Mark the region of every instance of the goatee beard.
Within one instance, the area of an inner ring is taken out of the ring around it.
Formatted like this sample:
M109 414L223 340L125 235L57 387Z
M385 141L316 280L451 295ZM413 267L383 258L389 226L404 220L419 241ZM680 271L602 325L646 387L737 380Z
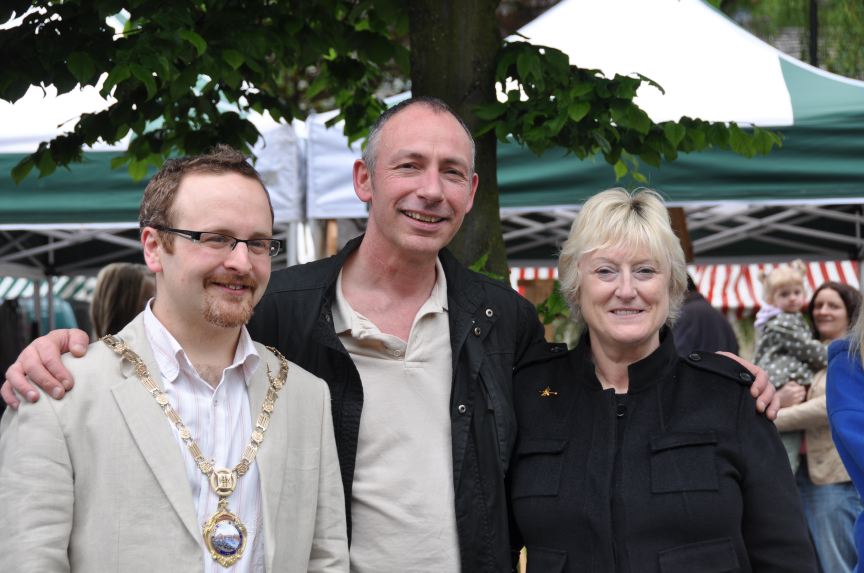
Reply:
M254 307L251 300L245 300L235 304L231 304L225 303L208 295L205 299L204 317L207 322L216 326L226 328L232 328L244 325L250 320L253 313Z

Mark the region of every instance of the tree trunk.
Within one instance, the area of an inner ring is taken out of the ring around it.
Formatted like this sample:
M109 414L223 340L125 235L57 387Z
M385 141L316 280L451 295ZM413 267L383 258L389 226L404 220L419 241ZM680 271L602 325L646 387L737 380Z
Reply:
M479 123L473 112L475 106L493 101L495 97L494 77L496 58L501 42L495 12L499 0L411 0L409 6L412 93L416 96L434 96L448 103L465 121L473 132ZM450 244L450 248L464 264L471 265L485 256L487 261L484 269L503 278L507 276L507 265L500 220L497 178L497 144L493 133L488 133L476 141L476 170L479 176L479 185L472 210L466 218L460 231Z

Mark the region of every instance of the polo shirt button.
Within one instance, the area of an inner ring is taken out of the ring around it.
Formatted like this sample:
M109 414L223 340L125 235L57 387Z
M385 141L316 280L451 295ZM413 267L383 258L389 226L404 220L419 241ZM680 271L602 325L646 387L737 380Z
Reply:
M480 336L482 332L482 331L480 327L475 327L473 331L473 332L475 336Z
M495 314L491 308L487 308L485 311L485 315L490 318Z
M464 404L460 404L459 406L458 404L457 410L459 413L460 414L464 414L467 412L467 408Z
M696 362L701 361L702 358L700 354L694 352L694 353L689 354L688 358L693 361Z

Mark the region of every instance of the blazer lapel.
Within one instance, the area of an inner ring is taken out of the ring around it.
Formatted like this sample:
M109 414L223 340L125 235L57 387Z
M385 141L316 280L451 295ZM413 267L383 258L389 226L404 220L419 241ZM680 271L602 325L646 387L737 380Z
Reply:
M202 545L202 536L189 486L182 454L171 429L169 420L150 394L146 391L129 363L124 360L122 371L124 379L112 387L112 392L130 431L143 456L153 472L159 484L183 523L198 544ZM151 375L158 386L162 387L160 375L143 328L142 314L117 335L143 359Z
M285 447L287 437L284 424L276 424L270 423L256 458L259 475L262 504L262 520L265 537L266 557L266 571L274 571L273 564L277 539L277 520L284 481ZM279 370L272 358L272 354L261 345L256 344L256 348L262 359L248 384L248 393L251 417L254 423L259 415L270 384L267 374L267 367L269 363L273 376L278 375ZM284 389L276 400L274 415L278 415L276 411L287 407Z

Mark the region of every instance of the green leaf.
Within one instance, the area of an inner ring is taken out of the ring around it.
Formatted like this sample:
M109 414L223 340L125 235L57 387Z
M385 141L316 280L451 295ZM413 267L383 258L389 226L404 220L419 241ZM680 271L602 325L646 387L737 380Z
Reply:
M194 31L186 29L188 30L180 30L178 34L183 39L190 43L196 50L199 57L205 53L207 48L207 43L204 38Z
M627 174L629 170L625 162L619 159L613 167L615 172L616 182L623 178Z
M652 123L648 115L634 104L630 108L627 113L629 125L638 132L644 135L648 133L650 130Z
M680 143L684 138L686 134L686 128L674 122L663 122L663 131L666 138L676 149Z
M523 82L528 80L532 77L538 75L539 67L539 59L536 53L529 49L520 52L517 58L517 71L520 78Z
M27 156L16 164L11 173L12 177L16 184L19 184L31 171L34 166L32 156Z
M148 164L146 160L133 160L129 162L128 172L131 178L135 181L140 181L146 176L148 168Z
M320 73L312 82L306 90L305 98L309 100L313 99L322 91L326 88L328 84L329 74L324 73Z
M573 122L577 122L584 118L588 113L590 111L591 107L590 103L581 101L577 101L570 104L568 108L568 116Z
M599 132L593 132L592 136L594 140L604 153L611 153L611 146L608 140Z
M497 102L479 106L475 110L475 116L479 119L486 121L490 121L498 118L507 111L507 107L504 103Z
M83 85L86 85L95 73L95 63L88 53L80 52L72 52L67 59L67 67L76 80Z
M37 152L38 158L37 166L40 172L39 178L52 174L56 169L56 163L48 150Z
M225 62L235 70L242 66L245 61L245 56L237 50L231 49L227 49L222 52L222 57Z
M130 160L129 156L125 155L120 155L111 159L110 165L112 169L116 169L125 164Z
M156 92L157 91L155 79L152 72L137 64L131 64L131 71L133 76L144 84L147 94L147 100L152 99Z
M590 82L579 82L574 85L570 90L570 94L571 98L575 99L583 96L594 91L594 84Z
M114 67L108 75L99 94L106 98L110 94L113 87L129 78L131 74L129 67L123 64L119 64Z

